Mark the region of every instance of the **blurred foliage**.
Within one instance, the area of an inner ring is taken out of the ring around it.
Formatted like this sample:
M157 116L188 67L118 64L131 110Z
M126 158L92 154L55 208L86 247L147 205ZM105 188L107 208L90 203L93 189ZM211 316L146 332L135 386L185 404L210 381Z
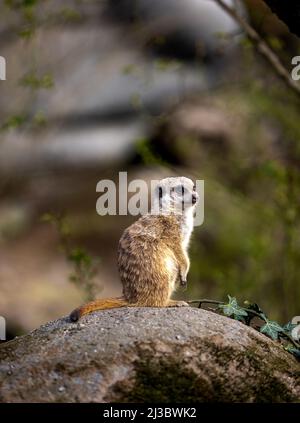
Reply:
M25 114L19 114L13 115L9 117L4 121L0 127L0 132L2 131L6 131L19 128L20 129L24 127L25 126L29 129L39 129L43 127L47 124L47 118L44 112L43 111L39 111L36 113L31 117L28 115L24 113Z
M11 8L18 9L18 8L29 7L35 6L39 1L40 0L4 0L5 4L6 5Z
M53 87L54 83L52 75L48 74L43 75L41 76L37 76L36 72L30 72L23 76L20 81L20 85L28 87L35 90L38 89L49 89Z
M143 164L147 166L156 165L167 165L167 164L154 149L151 143L148 139L144 138L136 141L136 151Z
M18 18L17 23L11 29L22 39L28 42L32 40L36 35L38 29L52 24L56 25L61 24L79 22L82 18L80 11L76 7L76 3L71 7L66 5L61 7L59 3L47 9L47 5L51 4L49 0L4 0L4 7L10 11ZM27 71L19 80L19 85L28 88L32 90L33 102L37 90L53 89L54 85L54 80L53 75L48 72L41 74L38 70L36 56L33 56L31 66L35 67ZM44 112L39 111L33 116L29 116L24 112L20 112L6 118L6 120L0 124L0 130L3 131L21 127L25 124L29 124L30 128L39 128L47 123L47 118ZM77 6L80 6L81 0L78 0Z
M178 60L162 58L155 60L154 64L156 69L163 72L163 71L174 70L179 70L182 65L182 63Z
M83 247L73 247L71 237L72 235L70 226L65 216L51 213L47 213L41 217L43 222L51 223L55 228L59 236L59 241L60 247L65 256L67 261L74 267L69 277L70 282L74 283L78 288L84 292L84 301L90 301L95 299L95 293L97 288L94 280L100 272L99 266L100 262L99 258L92 258Z
M35 9L40 1L38 0L5 0L4 4L13 12L20 16L20 24L17 30L19 37L26 39L30 39L35 33L37 27L37 23Z
M10 129L17 128L23 125L26 121L26 117L25 115L17 114L9 117L2 123L1 128L2 131L8 130Z

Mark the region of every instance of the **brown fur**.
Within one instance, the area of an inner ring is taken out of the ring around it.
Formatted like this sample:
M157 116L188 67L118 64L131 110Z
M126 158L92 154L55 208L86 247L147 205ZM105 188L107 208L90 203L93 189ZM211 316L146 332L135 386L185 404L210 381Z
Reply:
M167 305L174 288L173 288L178 277L180 268L185 266L185 257L181 247L180 217L172 215L160 215L154 216L148 215L141 218L126 230L120 240L118 254L118 264L123 290L124 299L131 303L153 307L163 307ZM167 260L174 263L174 267L172 271L166 265Z

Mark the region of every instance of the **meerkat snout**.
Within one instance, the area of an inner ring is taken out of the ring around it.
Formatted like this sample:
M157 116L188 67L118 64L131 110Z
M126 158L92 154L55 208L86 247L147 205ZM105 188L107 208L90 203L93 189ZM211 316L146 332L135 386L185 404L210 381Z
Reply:
M197 192L195 190L192 195L192 204L195 205L196 205L199 199L199 196Z

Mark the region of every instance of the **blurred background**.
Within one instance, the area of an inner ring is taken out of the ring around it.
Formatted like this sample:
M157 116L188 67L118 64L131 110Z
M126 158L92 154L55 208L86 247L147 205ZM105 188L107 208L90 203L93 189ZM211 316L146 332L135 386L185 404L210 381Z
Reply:
M195 228L191 248L191 267L188 291L176 294L183 299L207 298L226 301L227 294L237 297L240 303L246 300L258 303L269 317L283 323L300 314L300 206L300 144L299 96L278 77L273 67L262 58L238 24L213 0L67 0L3 0L0 6L0 55L6 58L6 81L0 81L0 314L6 318L9 338L24 333L51 319L67 314L76 306L90 298L120 295L121 289L116 264L117 245L122 232L135 218L123 216L98 216L96 212L96 184L102 178L117 180L119 171L127 171L130 179L142 178L148 181L178 174L205 180L205 220L203 225ZM260 34L291 73L291 58L300 53L300 39L289 28L262 0L243 1L225 0Z

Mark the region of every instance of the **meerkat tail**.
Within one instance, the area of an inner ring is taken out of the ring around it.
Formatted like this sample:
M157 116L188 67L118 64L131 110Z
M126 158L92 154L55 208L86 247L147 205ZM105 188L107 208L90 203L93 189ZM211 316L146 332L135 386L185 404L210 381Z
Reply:
M117 308L124 307L129 305L123 297L116 297L118 298L113 298L99 299L88 303L84 305L73 310L70 315L70 320L74 322L78 321L81 317L94 311L100 310Z

